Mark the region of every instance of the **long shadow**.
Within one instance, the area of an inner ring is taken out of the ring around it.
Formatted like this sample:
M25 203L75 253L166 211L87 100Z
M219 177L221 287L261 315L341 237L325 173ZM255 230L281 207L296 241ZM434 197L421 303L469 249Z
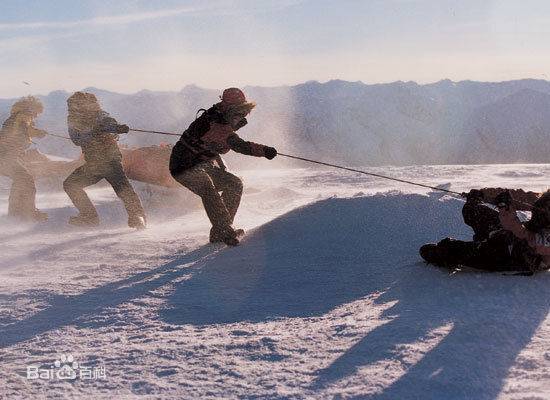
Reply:
M507 374L517 355L528 343L550 308L549 275L544 274L529 278L477 273L452 274L420 263L418 252L419 245L447 236L470 237L471 231L461 222L460 201L443 201L419 195L397 196L392 195L350 199L330 199L294 211L262 227L248 238L242 247L224 252L205 264L200 273L179 284L168 300L168 307L160 312L161 318L172 324L208 325L245 321L258 322L281 317L302 317L322 315L338 306L375 292L384 291L378 302L398 302L385 312L392 320L372 331L327 367L319 371L311 389L319 391L342 379L352 376L363 366L386 360L400 360L404 367L404 375L374 398L464 399L469 398L493 399L498 395ZM419 361L411 361L402 352L403 346L432 339L433 330L441 327L451 330L447 335L443 333Z
M428 268L421 272L408 265L409 271L376 301L383 302L399 300L392 308L386 311L386 316L395 318L389 322L373 330L325 369L318 372L318 377L313 387L320 388L338 380L354 374L358 368L389 359L400 359L405 372L403 376L383 391L367 397L378 399L493 399L497 397L510 368L519 353L530 341L537 328L545 319L550 308L550 296L547 289L550 282L548 274L535 277L512 277L493 274L467 274L450 276L443 272L437 277ZM407 345L412 345L429 337L433 330L448 324L452 326L449 333L416 363L408 361L400 351Z
M3 327L0 331L0 348L6 348L52 330L59 329L67 325L86 326L90 324L86 319L94 316L107 309L146 295L153 290L177 279L193 273L195 267L199 268L202 262L213 256L220 248L215 246L204 246L181 257L151 270L90 290L75 296L52 296L48 307L28 318Z

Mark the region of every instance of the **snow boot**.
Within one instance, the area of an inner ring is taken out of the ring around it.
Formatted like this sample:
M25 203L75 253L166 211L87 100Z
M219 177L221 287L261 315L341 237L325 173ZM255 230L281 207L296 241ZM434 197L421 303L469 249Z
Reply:
M426 263L431 264L441 264L443 259L441 252L437 245L433 243L423 245L419 250L419 253Z
M216 227L212 227L210 233L210 243L217 243L222 242L229 246L237 246L239 243L239 236L244 235L244 230L240 229L235 230L230 227L225 229Z
M455 267L464 264L470 257L475 246L474 242L466 242L454 239L446 238L441 241L437 244L427 244L421 247L419 251L420 255L427 263L445 267Z
M144 216L130 216L128 219L128 226L131 228L135 228L139 230L145 229L146 227L146 220Z
M18 210L14 212L11 209L8 213L9 216L28 222L45 222L48 218L48 214L37 209L26 212L22 212Z
M31 215L30 218L31 219L34 221L39 222L43 222L47 220L48 219L48 215L47 213L36 209Z
M83 227L91 227L98 226L99 224L99 217L97 216L87 216L80 214L79 215L70 217L68 223L71 225Z

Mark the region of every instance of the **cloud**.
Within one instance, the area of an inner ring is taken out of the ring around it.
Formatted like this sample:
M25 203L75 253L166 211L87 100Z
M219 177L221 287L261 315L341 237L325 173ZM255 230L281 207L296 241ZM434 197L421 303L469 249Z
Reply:
M162 18L166 18L175 16L195 14L199 12L203 12L216 6L204 7L193 7L189 6L155 11L132 13L128 14L109 16L100 16L87 19L71 21L47 21L29 22L7 23L0 23L0 30L18 30L41 29L67 29L85 26L95 26L116 25L127 24Z
M64 33L60 34L52 34L36 35L18 36L10 38L4 39L0 39L0 52L5 53L11 51L28 51L29 48L45 43L51 40L60 39L64 39L76 36L78 33Z
M68 21L46 21L7 23L0 23L0 30L21 30L44 29L68 29L86 26L96 26L121 25L135 23L150 20L186 15L195 15L206 12L218 14L223 13L242 12L246 9L250 10L273 9L283 8L299 4L304 0L282 0L275 4L268 2L255 2L250 4L244 8L238 6L235 1L224 1L212 2L207 6L188 6L161 10L131 13L127 14L108 16L99 16L87 19Z
M20 51L55 40L78 36L86 32L81 29L76 30L72 28L96 27L107 26L118 26L145 21L184 15L192 15L207 12L228 3L217 2L213 3L208 6L191 6L160 10L145 12L139 12L119 15L107 16L99 16L87 19L68 21L46 21L28 22L0 23L0 31L13 31L68 30L73 30L65 33L47 33L32 35L24 34L22 35L18 34L9 38L0 39L0 52Z
M86 19L67 21L51 21L17 22L0 23L0 32L5 31L21 32L11 37L0 39L0 52L14 52L28 50L33 47L55 40L78 36L91 31L82 29L86 27L90 28L106 26L119 26L146 21L179 16L204 15L227 15L260 12L267 12L293 6L301 3L306 0L279 0L276 4L266 0L257 0L253 2L228 0L220 0L216 2L211 2L207 5L190 6L107 16L99 16ZM27 31L45 31L40 34L28 34ZM61 31L68 30L64 33L52 33L51 30L57 30Z

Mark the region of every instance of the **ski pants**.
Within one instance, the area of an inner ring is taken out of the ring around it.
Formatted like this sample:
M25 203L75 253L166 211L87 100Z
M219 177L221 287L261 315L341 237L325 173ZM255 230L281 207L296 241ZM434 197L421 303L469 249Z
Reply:
M216 166L210 162L204 162L180 173L174 175L174 179L197 195L201 197L205 209L208 217L211 223L214 228L225 229L231 226L240 203L243 187L241 179L223 169Z
M97 183L102 179L106 179L112 186L116 194L123 202L129 217L140 217L145 215L141 202L126 176L121 162L117 160L113 160L105 162L87 162L76 170L62 183L65 191L82 216L92 218L98 218L98 213L84 190L84 188Z
M2 154L0 160L0 175L8 177L12 179L12 183L9 196L8 214L14 216L23 217L27 217L33 214L36 209L35 203L36 189L34 179L18 157L9 155Z

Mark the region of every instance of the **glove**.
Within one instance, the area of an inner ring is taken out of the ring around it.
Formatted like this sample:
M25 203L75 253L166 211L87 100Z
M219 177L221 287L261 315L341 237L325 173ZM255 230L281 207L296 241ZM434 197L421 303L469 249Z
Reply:
M226 166L223 160L220 155L217 155L216 159L215 159L218 166L222 171L226 171Z
M500 209L504 209L508 210L509 209L511 204L512 204L512 198L510 192L507 190L502 192L496 196L494 202L497 206Z
M118 125L116 130L118 134L127 133L129 132L129 128L128 125Z
M233 128L236 131L241 128L245 126L248 123L246 118L243 118L237 122Z
M477 189L473 189L469 191L471 192L465 193L460 194L468 200L466 201L480 202L484 200L484 195L482 191Z
M38 129L36 134L35 137L40 138L44 137L49 134L48 133L46 130Z
M275 148L267 146L265 146L264 149L264 155L269 161L277 156L277 151Z

